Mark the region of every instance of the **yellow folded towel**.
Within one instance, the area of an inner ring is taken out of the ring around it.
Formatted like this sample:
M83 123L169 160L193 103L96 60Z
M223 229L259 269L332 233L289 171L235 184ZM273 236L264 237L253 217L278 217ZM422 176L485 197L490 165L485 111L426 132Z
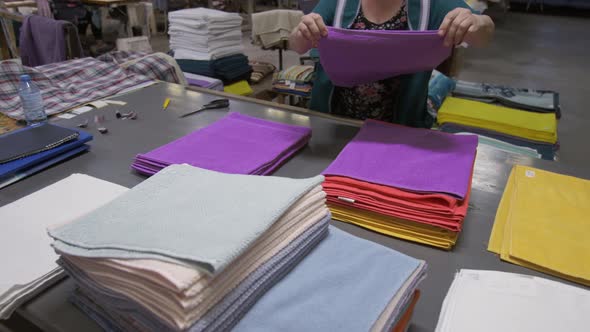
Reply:
M517 165L512 170L497 212L489 243L488 250L501 255L500 259L519 265L586 285L590 287L590 205L590 181L553 173L529 167Z
M253 92L252 88L250 86L247 81L243 80L224 87L224 92L225 92L238 95L247 96L252 94Z
M464 99L451 97L447 97L438 112L438 121L440 125L447 123L454 123L467 126L486 129L497 132L530 140L553 144L557 143L557 121L554 114L550 113L539 113L531 112Z
M357 225L385 235L391 236L436 247L447 250L450 250L454 245L458 237L458 233L442 228L421 223L409 221L364 210L332 204L328 203L333 219Z

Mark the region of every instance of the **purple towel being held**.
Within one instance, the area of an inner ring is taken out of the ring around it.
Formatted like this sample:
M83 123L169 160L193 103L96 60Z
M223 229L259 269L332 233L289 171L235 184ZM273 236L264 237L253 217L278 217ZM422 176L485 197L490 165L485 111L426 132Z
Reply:
M65 26L73 24L66 21L61 21L37 15L30 15L25 17L20 34L20 52L23 65L33 67L59 62L67 60L66 53Z
M426 129L411 128L373 120L368 120L364 124L357 136L347 145L332 164L322 174L347 177L359 180L388 186L410 191L430 193L446 193L462 199L466 196L471 184L471 176L476 154L478 139L476 135L454 135Z
M405 74L410 74L434 69L451 55L451 48L443 46L444 39L438 35L438 31L392 31L358 30L343 29L328 27L328 36L321 39L319 45L320 59L322 66L335 86L351 87Z

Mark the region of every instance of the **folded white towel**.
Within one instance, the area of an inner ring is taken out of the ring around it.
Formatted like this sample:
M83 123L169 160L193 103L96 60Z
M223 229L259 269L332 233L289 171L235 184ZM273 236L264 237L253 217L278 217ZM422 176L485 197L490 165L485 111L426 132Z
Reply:
M8 318L17 305L27 299L32 295L63 276L63 272L56 263L58 257L50 248L51 239L47 235L47 228L53 225L63 224L81 216L106 203L125 192L127 188L82 174L74 174L32 194L0 208L0 262L2 262L2 271L0 275L0 318Z
M183 46L178 46L178 48L171 45L171 47L174 51L174 58L177 59L198 60L202 60L206 61L213 60L232 55L237 54L243 53L243 46L235 47L225 48L221 50L217 50L210 52L201 52L183 48Z
M179 19L200 20L210 22L241 22L242 20L241 16L237 13L233 13L200 7L201 8L194 8L186 9L170 12L168 16L170 20Z
M590 324L590 291L542 278L518 274L495 271L473 270L462 269L456 275L445 298L436 329L437 332L469 332L473 331L486 332L506 331L511 332L550 332L557 331L580 332L588 331Z

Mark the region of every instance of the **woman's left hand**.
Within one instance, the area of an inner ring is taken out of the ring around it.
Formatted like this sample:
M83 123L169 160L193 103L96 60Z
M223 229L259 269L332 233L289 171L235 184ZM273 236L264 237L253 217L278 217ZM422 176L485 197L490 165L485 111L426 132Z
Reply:
M457 8L447 14L439 29L439 35L445 38L444 44L448 47L454 45L458 45L465 41L469 43L474 42L477 44L481 44L487 41L493 32L493 23L488 16L478 15L473 14L469 9L463 8ZM483 41L479 39L485 39ZM491 25L491 30L489 29Z

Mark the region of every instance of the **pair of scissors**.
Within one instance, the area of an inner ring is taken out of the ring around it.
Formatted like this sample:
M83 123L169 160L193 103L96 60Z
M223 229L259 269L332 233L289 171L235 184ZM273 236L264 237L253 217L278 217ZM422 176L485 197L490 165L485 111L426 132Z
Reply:
M228 108L230 103L228 99L218 99L204 105L199 109L180 115L180 119L181 118L200 112L205 110L216 109Z

